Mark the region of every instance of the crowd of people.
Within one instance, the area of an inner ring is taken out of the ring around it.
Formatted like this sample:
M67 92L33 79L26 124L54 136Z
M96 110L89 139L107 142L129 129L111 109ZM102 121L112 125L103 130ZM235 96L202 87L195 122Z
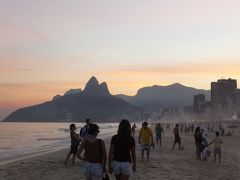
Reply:
M99 125L90 122L90 119L86 119L86 125L82 127L79 134L76 133L76 125L71 123L70 128L71 147L64 162L65 166L66 165L71 155L73 156L72 161L72 165L74 165L76 157L84 161L84 173L87 180L92 180L109 179L107 172L115 175L116 180L128 180L132 173L136 171L136 154L135 150L136 146L135 139L136 128L137 128L136 124L131 125L129 121L125 119L121 120L119 124L117 134L112 136L108 155L107 157L107 153L104 140L97 137L100 132ZM162 147L162 139L164 132L163 124L166 129L170 130L171 126L170 124L165 124L155 123L154 134L150 126L148 128L148 122L143 122L140 131L139 130L138 142L141 148L141 162L144 162L146 153L146 161L149 161L150 155L150 150L155 147L154 136L155 135L156 146ZM219 135L220 135L219 131L214 132L216 136L209 144L207 140L207 135L204 131L204 129L199 126L195 128L194 137L196 148L196 156L198 160L206 160L212 154L208 147L212 144L214 144L214 161L218 157L220 163L222 153L221 146L223 142ZM180 124L176 124L173 130L174 140L172 148L174 150L176 144L178 144L178 149L182 150L184 149L181 143L181 129L186 127L190 133L194 127L193 125L188 125ZM106 166L108 161L108 167Z

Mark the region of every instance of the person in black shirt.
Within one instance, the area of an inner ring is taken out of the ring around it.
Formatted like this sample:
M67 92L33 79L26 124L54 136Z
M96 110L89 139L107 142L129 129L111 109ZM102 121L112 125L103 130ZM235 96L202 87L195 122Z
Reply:
M177 142L179 145L179 150L183 149L181 147L181 139L179 133L179 127L177 123L176 125L173 132L175 137L174 142L172 149L174 149L174 147L176 144Z
M113 172L117 180L128 180L131 174L136 171L136 161L135 144L135 140L131 135L131 126L128 120L123 119L120 123L118 129L118 134L113 136L111 140L111 144L109 153L108 164L108 169L109 173Z
M76 128L75 124L71 124L70 126L70 130L71 144L71 148L64 162L64 165L66 165L69 158L71 154L73 154L72 163L73 166L75 163L75 158L78 150L79 142L81 142L81 138L78 136L79 135L75 133Z

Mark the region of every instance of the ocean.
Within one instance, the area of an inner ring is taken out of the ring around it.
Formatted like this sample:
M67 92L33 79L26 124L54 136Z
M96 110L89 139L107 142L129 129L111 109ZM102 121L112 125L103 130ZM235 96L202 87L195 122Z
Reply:
M0 122L0 165L2 165L11 162L29 157L51 152L63 149L70 147L69 127L70 123L26 123L4 122ZM100 129L100 133L98 137L103 139L117 133L118 123L98 123ZM75 133L80 133L80 127L85 125L82 123L75 123L78 128Z

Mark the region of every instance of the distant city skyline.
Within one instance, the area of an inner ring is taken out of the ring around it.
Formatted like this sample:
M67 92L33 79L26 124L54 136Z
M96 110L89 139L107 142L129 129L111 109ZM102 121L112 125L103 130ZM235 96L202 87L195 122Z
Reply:
M36 104L49 100L56 94L61 94L72 88L83 88L91 76L96 76L100 82L106 81L112 94L118 94L135 95L138 89L142 87L156 85L168 85L177 82L187 86L202 89L211 89L210 82L223 78L240 79L240 33L240 2L236 0L215 0L198 2L190 0L160 0L146 1L142 0L102 1L95 0L91 1L73 0L69 2L56 0L48 1L31 1L25 0L17 1L0 1L0 119L11 111L24 106Z

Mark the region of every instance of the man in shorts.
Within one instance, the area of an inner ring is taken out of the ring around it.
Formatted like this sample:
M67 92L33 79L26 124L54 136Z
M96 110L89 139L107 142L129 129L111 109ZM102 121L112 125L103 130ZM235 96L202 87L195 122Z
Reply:
M172 148L174 151L174 148L177 142L179 146L179 150L181 150L181 141L179 133L179 127L177 123L176 125L173 132L174 134L175 140L174 138L174 143Z
M152 130L148 127L148 123L146 122L145 121L142 125L142 127L139 133L139 140L138 140L141 145L142 152L141 155L141 159L143 162L144 155L144 151L146 151L147 156L147 160L149 160L149 156L150 150L151 145L154 146L153 135Z
M164 131L160 123L157 123L155 128L156 142L157 147L159 143L160 146L161 148L161 144L162 134L164 134Z
M218 136L221 134L217 131L218 132L215 132L216 137L211 141L208 145L214 144L214 160L216 163L216 157L218 154L219 162L220 164L221 162L221 157L222 153L221 146L223 143L222 139Z

